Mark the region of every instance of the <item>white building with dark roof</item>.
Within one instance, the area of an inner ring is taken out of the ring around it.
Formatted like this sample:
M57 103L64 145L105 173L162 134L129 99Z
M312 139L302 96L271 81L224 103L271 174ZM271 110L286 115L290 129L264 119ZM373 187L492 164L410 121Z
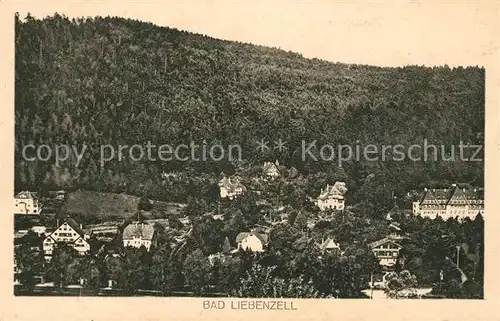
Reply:
M125 247L134 247L139 248L143 245L149 252L151 245L155 245L156 239L156 231L154 225L142 222L133 222L125 227L122 237L123 245Z
M467 217L473 219L479 214L484 215L484 189L480 188L460 188L454 184L451 188L435 189L429 189L425 188L418 201L413 202L413 214L434 219L438 217L445 219L458 217L459 219L463 219Z
M231 200L247 191L246 190L246 187L237 179L233 179L224 177L220 181L218 185L219 185L220 191L220 197L224 199L225 198L229 199Z
M85 239L85 234L80 224L77 223L74 219L70 218L65 218L61 224L51 233L44 239L43 244L43 248L44 254L47 259L51 257L55 248L58 243L65 243L74 248L80 255L84 255L86 253L90 250L90 245Z
M330 209L331 210L338 210L342 211L345 207L345 195L347 191L346 183L342 182L336 182L333 186L327 185L326 188L321 190L320 194L316 200L316 205L323 211Z
M380 240L370 243L369 246L375 255L379 260L380 265L390 267L396 264L397 259L399 255L400 250L402 249L402 245L397 242L397 240L389 236Z

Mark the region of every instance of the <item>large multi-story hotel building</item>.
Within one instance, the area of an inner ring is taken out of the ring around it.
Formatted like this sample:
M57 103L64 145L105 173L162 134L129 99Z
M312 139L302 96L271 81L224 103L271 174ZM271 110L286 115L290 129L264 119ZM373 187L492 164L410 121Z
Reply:
M451 188L435 189L425 189L418 201L413 202L413 214L434 219L440 216L442 219L455 218L463 219L467 217L473 219L479 214L484 215L484 188L461 188L454 184Z

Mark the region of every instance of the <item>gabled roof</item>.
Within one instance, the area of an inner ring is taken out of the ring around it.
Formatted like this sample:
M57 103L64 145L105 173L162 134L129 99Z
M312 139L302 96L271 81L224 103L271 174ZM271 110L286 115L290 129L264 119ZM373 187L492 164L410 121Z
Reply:
M321 245L320 244L320 249L323 250L340 249L340 247L338 243L335 243L333 239L329 237L324 241L323 241Z
M397 222L392 222L389 226L390 229L397 231L401 231L401 228L399 223Z
M246 238L250 236L254 236L258 238L263 244L267 244L268 240L268 235L264 233L260 233L257 231L253 231L251 232L242 232L237 235L236 239L236 243L240 243Z
M84 238L85 232L81 229L79 224L73 219L68 217L64 218L61 223L55 230L50 233L46 239L50 238L54 241L56 240L52 237L53 233L57 231L62 225L66 224L72 228L79 236L80 237L76 238L73 242L65 242L68 243L72 243L79 242L79 240L86 242Z
M379 246L382 245L389 243L393 244L401 248L403 246L393 240L392 238L388 237L387 237L380 240L376 241L373 242L368 244L369 247L373 249L374 248Z
M65 223L75 230L81 237L83 237L85 233L84 232L80 227L80 226L74 219L70 218L64 218L62 222L59 227L61 226Z
M241 243L243 240L244 239L250 235L250 233L248 232L242 232L238 234L236 238L236 243Z
M38 199L38 196L37 198L36 193L28 191L22 191L17 194L16 194L15 198L20 199Z
M240 188L244 191L246 191L246 187L238 180L231 180L230 178L224 177L219 182L219 187L224 188L227 190L233 191L239 188Z
M480 200L484 200L484 188L460 188L455 185L450 188L438 189L425 189L420 199L420 204L427 205L439 205L444 206L450 204L460 204L459 201L464 201L468 204L472 201Z
M276 161L276 163L269 162L265 162L263 165L263 170L264 174L268 174L272 175L273 173L280 174L280 172L278 166L278 161Z
M22 238L23 237L28 234L28 230L19 230L15 232L14 237L16 239Z
M334 198L343 199L346 192L347 192L347 188L345 183L343 182L336 182L333 186L327 185L327 186L323 191L323 188L318 198L318 200L323 200L329 198Z
M134 237L143 239L144 240L152 240L155 232L154 226L151 224L145 223L135 222L126 226L123 232L123 237L122 235L123 240L129 239L133 239Z

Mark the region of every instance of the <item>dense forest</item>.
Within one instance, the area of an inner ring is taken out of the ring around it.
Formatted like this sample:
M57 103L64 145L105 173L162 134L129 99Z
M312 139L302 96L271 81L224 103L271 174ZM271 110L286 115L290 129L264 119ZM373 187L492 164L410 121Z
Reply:
M15 16L15 118L16 160L15 189L82 188L145 195L155 199L180 201L188 195L198 193L199 180L215 180L222 171L231 174L240 168L261 165L263 161L277 159L288 168L293 167L305 176L324 174L335 180L340 174L349 183L350 197L366 199L366 191L370 189L374 200L387 199L392 206L391 192L402 195L410 189L457 182L483 186L483 163L459 161L348 161L341 169L333 162L302 161L295 151L302 140L333 144L352 144L402 145L421 144L424 139L435 145L484 144L484 69L476 67L459 68L410 66L398 68L351 65L304 58L299 54L255 45L217 39L135 20L112 17L80 18L72 19L57 14L41 19ZM242 145L244 162L136 162L129 160L108 162L104 169L99 166L99 146L104 144L119 145L145 144L148 140L157 145L198 142ZM53 161L27 161L22 158L22 148L28 144L70 144L76 146L89 145L86 156L77 168L73 158L56 168ZM288 142L288 151L264 154L255 153L255 142L263 138L271 140L280 138ZM166 181L160 178L162 172L175 173Z

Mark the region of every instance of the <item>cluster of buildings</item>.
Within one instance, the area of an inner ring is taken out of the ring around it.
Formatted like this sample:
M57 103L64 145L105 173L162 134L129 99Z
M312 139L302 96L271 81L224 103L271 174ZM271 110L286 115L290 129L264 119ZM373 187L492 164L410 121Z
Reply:
M345 182L335 182L334 186L327 184L325 188L322 188L318 197L312 200L318 208L322 211L332 210L341 211L345 210L345 195L348 189ZM235 177L233 178L227 177L222 173L222 178L218 183L221 199L227 199L232 200L243 194L247 191L246 187L242 184L239 177ZM263 169L263 177L266 179L275 179L281 176L280 166L278 161L274 162L265 162L262 167Z
M451 188L431 189L426 188L412 204L411 213L416 216L431 218L473 218L479 214L484 215L484 190L480 188L469 188L452 185ZM109 242L120 234L118 226L100 225L85 229L71 217L58 219L54 229L39 225L32 226L30 230L43 238L42 250L46 261L50 260L57 244L64 243L72 247L82 256L91 250L91 238ZM380 264L390 270L396 263L400 252L403 248L401 242L405 237L400 225L391 218L399 210L396 206L387 214L386 219L389 223L389 233L384 237L367 245L379 260ZM124 247L144 247L148 250L157 245L158 235L156 226L146 220L142 219L139 216L121 230L121 242ZM265 252L269 242L269 231L271 227L259 227L247 232L242 232L237 235L235 240L236 248L232 249L226 237L223 252L211 256L211 260L217 256L222 257L233 254L240 250L250 250L254 252ZM346 207L345 196L348 188L344 182L335 182L335 184L326 186L313 201L320 211L328 213L332 211L343 211ZM36 193L23 191L14 196L14 213L18 216L26 216L35 217L40 216L43 206ZM231 178L224 176L219 183L221 199L232 200L246 192L246 188L240 181L238 177ZM328 237L316 245L324 253L334 253L338 255L343 255L341 248L334 238ZM265 162L263 175L266 180L279 178L281 174L279 163ZM65 197L64 191L55 191L50 194L51 198L62 201ZM29 230L16 230L14 238L20 238L27 234Z
M14 211L15 217L23 219L23 217L35 219L36 223L31 225L29 229L17 229L14 235L14 239L20 239L27 235L31 232L43 238L42 247L43 254L46 261L50 261L57 244L64 243L74 249L78 254L83 255L90 251L91 247L89 242L91 238L107 242L113 240L119 233L119 228L115 225L103 224L85 229L71 217L65 217L56 220L55 226L51 228L39 224L42 207L42 202L35 192L23 191L15 195L14 200ZM156 244L157 234L154 225L138 219L125 226L121 234L121 240L124 247L130 246L139 248L143 246L148 250ZM63 200L65 195L63 191L56 191L49 193L49 200Z

